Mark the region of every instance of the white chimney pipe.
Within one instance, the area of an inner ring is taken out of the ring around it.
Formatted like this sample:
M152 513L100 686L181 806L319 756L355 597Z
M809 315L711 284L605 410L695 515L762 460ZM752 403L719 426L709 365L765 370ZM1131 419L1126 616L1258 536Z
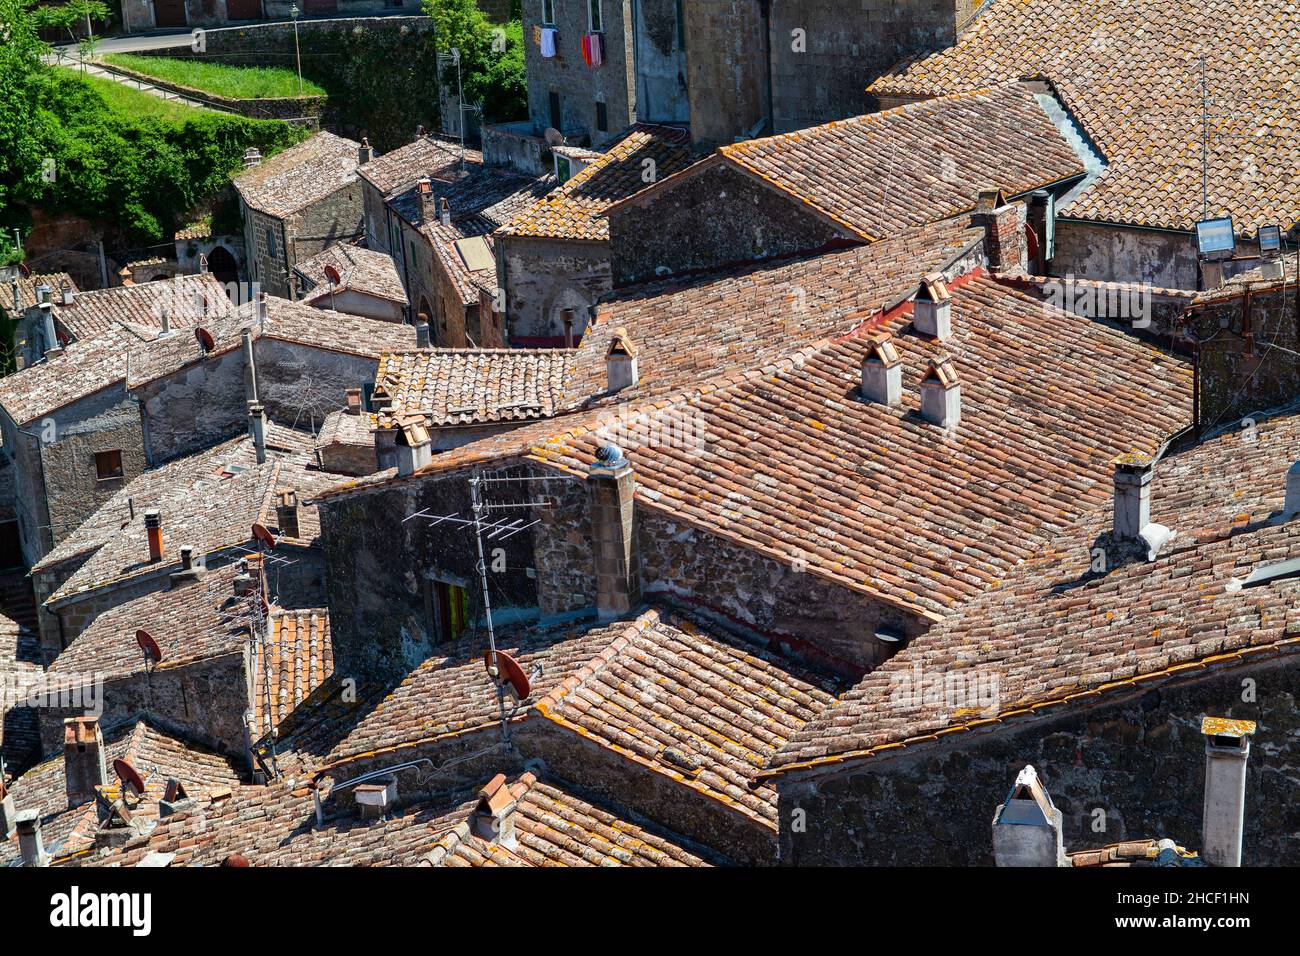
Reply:
M1150 521L1150 504L1153 464L1150 458L1139 453L1130 453L1114 458L1114 509L1112 534L1115 540L1120 542L1137 540Z
M950 360L945 359L938 362L932 361L927 372L920 385L921 395L921 416L930 423L943 428L955 427L960 420L961 412L960 383L955 370Z
M874 337L861 366L861 394L864 400L893 407L901 401L903 364L893 343L892 336L886 333Z
M951 335L951 296L941 274L935 273L924 277L914 300L913 323L915 329L918 333L932 337L940 341L946 341Z
M620 327L614 330L606 356L608 392L612 394L623 389L636 386L639 381L637 350L625 328Z
M1286 476L1285 493L1284 516L1289 519L1300 513L1300 461L1296 461L1289 469Z
M257 402L249 402L248 407L249 432L254 444L257 464L266 463L266 446L265 442L266 420L263 406Z
M41 829L40 811L33 809L18 812L16 823L19 840L20 853L24 866L33 867L45 867L49 865L49 859L44 847Z
M1244 820L1246 772L1250 747L1249 738L1257 728L1254 721L1204 717L1200 731L1206 738L1206 777L1203 816L1203 838L1202 856L1211 866L1240 867Z
M408 476L429 463L432 456L432 441L420 416L413 416L403 423L396 439L397 467L399 476Z

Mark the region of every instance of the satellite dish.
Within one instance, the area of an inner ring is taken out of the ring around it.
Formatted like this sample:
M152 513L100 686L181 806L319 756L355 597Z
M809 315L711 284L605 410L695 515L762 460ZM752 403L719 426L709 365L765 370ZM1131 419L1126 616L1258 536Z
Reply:
M274 549L276 542L276 538L266 527L259 523L252 524L252 534L254 538L258 543L267 545L268 549Z
M544 137L547 144L552 148L564 145L565 141L564 135L559 131L552 127L548 127L544 132Z
M496 651L498 674L494 677L500 683L509 683L517 699L524 700L529 696L531 689L529 680L519 663L506 653L502 651ZM492 651L488 650L484 655L485 666L491 675L492 659Z
M325 264L324 271L326 277L332 285L337 286L341 284L341 276L338 270L331 264Z
M155 664L160 663L163 657L160 647L155 639L146 631L141 629L136 632L135 639L145 655Z
M250 867L250 862L245 856L236 853L226 857L219 866L224 867L230 867L245 868Z
M143 779L130 762L121 758L113 760L113 769L123 786L132 788L137 795L143 795L145 791L145 785Z
M24 263L19 263L18 268L20 273L22 277L26 278L30 277L31 273L29 267Z
M70 344L71 340L67 333L63 330L56 330L56 337L61 346L65 347Z
M215 345L213 337L209 331L200 326L195 328L195 335L200 347L205 353L210 352L214 349Z

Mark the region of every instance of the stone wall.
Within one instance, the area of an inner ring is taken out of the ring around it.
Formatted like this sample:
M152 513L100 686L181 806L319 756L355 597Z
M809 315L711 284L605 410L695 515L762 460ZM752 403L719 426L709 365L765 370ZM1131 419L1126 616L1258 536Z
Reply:
M686 53L692 140L700 153L761 132L765 128L769 112L767 77L767 36L760 9L760 0L686 0L684 7L687 48Z
M242 755L247 751L244 715L250 708L250 679L245 650L237 649L228 654L172 667L163 666L104 682L102 689L102 725L111 726L141 713L147 713L193 742L232 755ZM60 750L63 742L63 719L83 715L83 710L68 708L44 708L39 712L42 753Z
M241 199L240 206L244 218L245 238L251 280L260 286L261 291L283 298L290 297L289 272L286 250L287 243L285 223L279 219L263 214L246 206Z
M198 362L137 389L136 394L142 403L146 420L149 461L155 465L192 453L239 434L247 429L247 407L244 388L244 362L242 349L237 348L221 355Z
M209 91L188 87L133 70L115 63L96 62L103 69L137 79L152 86L211 104L216 107L254 119L281 119L286 120L307 119L309 128L318 127L320 117L325 107L327 98L323 96L311 96L279 98L234 99L218 95Z
M820 248L844 240L842 231L779 193L726 166L722 165L689 176L643 200L624 204L610 212L610 254L615 287L661 275L685 273Z
M1021 768L1034 765L1063 816L1066 850L1083 850L1130 839L1169 838L1192 850L1200 849L1205 755L1199 727L1202 715L1241 717L1259 722L1248 764L1244 865L1298 865L1300 854L1300 714L1297 710L1300 675L1292 656L1262 664L1182 679L1090 707L1061 707L1061 714L987 732L951 734L939 742L846 764L835 772L790 774L780 778L781 862L788 865L876 865L976 866L992 864L991 819ZM1242 702L1253 692L1258 702Z
M561 114L560 129L569 138L588 138L592 146L599 147L613 140L636 120L634 56L632 49L631 5L620 0L603 0L605 55L603 65L589 68L582 57L581 39L589 30L587 3L557 2L554 6L558 32L556 57L543 58L533 27L541 27L542 0L523 0L523 22L530 121L538 132L554 125L550 109L551 93L558 94ZM604 102L606 111L605 130L598 129L597 102Z
M608 242L597 242L501 237L497 239L499 261L503 263L509 337L514 343L564 344L564 330L561 309L575 309L573 334L575 343L585 330L592 307L599 297L612 288Z
M636 71L637 119L643 122L664 123L685 123L690 121L689 96L686 81L685 23L678 24L678 0L641 0L632 5L635 19L634 52Z

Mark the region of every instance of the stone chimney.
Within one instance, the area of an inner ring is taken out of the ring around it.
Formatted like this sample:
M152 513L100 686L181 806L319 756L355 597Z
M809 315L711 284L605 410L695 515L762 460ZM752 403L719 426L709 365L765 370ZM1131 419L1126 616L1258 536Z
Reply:
M1130 453L1114 458L1114 507L1112 535L1117 542L1136 541L1150 522L1150 505L1153 465L1150 457L1137 453Z
M64 719L65 734L64 740L65 781L69 808L79 806L94 799L98 788L107 784L104 743L98 720L92 717L81 717Z
M267 300L267 296L265 292L261 292L258 297L256 307L257 319L260 327L264 327L269 318L269 308Z
M369 142L367 136L363 138L358 149L358 165L365 165L374 159L374 151Z
M25 867L44 867L49 865L49 858L44 847L41 826L40 812L34 808L17 813L16 824L19 840L20 854Z
M941 274L933 273L923 278L914 300L913 325L918 333L943 341L951 337L951 296Z
M362 389L357 387L345 389L346 413L352 415L360 415L362 403Z
M955 427L961 419L960 385L955 368L949 358L938 361L931 361L926 374L920 384L921 397L920 412L924 419L932 424L945 428Z
M872 337L861 367L861 395L864 400L892 407L901 401L903 363L889 333L882 333Z
M986 188L980 192L975 210L972 215L972 224L985 229L985 249L989 270L993 272L1013 273L1026 271L1026 244L1021 216L1022 204L1009 204L1002 191L996 188Z
M429 316L424 313L420 313L415 327L417 348L425 349L430 347L431 343Z
M35 288L36 300L38 305L43 305L51 302L51 288L47 283L42 283Z
M148 544L151 563L156 563L162 560L164 548L161 514L159 510L154 509L144 512L144 522Z
M429 463L432 455L432 442L422 417L417 415L404 420L396 437L397 468L399 476L408 476Z
M160 818L165 817L194 808L198 803L189 796L182 782L176 778L169 778L166 784L164 793L158 804L158 813Z
M606 357L608 392L612 394L627 388L636 386L639 381L638 359L636 346L632 342L625 328L619 327L614 332L607 350Z
M1047 190L1041 189L1033 192L1029 199L1026 216L1026 225L1033 231L1038 247L1035 255L1028 255L1034 250L1027 250L1028 268L1036 275L1046 275L1048 271L1048 258L1047 238L1049 231L1049 221L1053 212L1051 205L1051 193Z
M414 137L414 141L418 141L426 136L426 129L423 124L418 124L415 130Z
M432 210L430 206L433 197L431 180L427 177L421 177L417 182L417 194L421 221L428 223L432 218Z
M570 349L574 347L574 334L575 312L574 308L563 308L560 313L562 323L565 347Z
M61 286L60 295L62 305L67 306L73 305L76 300L76 291L70 286L66 284Z
M634 507L635 478L632 466L617 446L608 443L600 448L587 477L590 507L598 614L602 621L624 616L641 602L641 593Z
M166 305L162 305L159 310L162 329L162 335L168 335L172 334L171 315L170 307Z
M1256 729L1255 721L1208 717L1203 718L1201 730L1206 739L1206 776L1203 815L1202 857L1212 866L1237 867L1241 865L1247 763L1250 749L1249 738Z
M1289 519L1300 513L1300 460L1290 466L1286 475L1284 513L1284 517Z
M299 538L299 504L295 489L281 489L278 494L276 513L279 533L287 537Z
M449 199L445 197L441 197L439 201L439 217L440 223L444 226L450 226L452 221L452 211Z
M243 165L246 170L260 166L262 162L262 157L259 150L255 147L249 147L245 152L243 158Z
M479 802L474 812L471 825L474 835L510 848L517 845L514 811L518 802L506 779L505 774L498 774L478 792Z
M248 426L249 434L254 444L256 460L259 465L266 462L266 444L265 440L266 426L266 420L264 408L259 402L248 402Z
M377 782L358 784L354 791L356 801L363 819L376 819L384 817L393 807L397 799L397 787L395 778L388 778Z
M184 546L179 549L181 564L181 569L170 574L170 582L173 589L197 582L202 578L204 571L202 564L195 561L194 548L190 546Z
M1066 865L1061 814L1052 801L1031 765L1027 765L1017 777L1005 802L996 809L992 825L992 834L995 865L999 867L1057 867Z

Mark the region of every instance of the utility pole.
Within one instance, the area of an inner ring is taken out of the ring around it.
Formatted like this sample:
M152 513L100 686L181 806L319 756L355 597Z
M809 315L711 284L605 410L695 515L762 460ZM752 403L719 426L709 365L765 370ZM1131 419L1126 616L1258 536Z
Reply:
M301 98L303 92L302 87L302 77L298 27L298 19L301 12L295 3L291 8L290 12L294 27L295 49L298 79L298 96Z

